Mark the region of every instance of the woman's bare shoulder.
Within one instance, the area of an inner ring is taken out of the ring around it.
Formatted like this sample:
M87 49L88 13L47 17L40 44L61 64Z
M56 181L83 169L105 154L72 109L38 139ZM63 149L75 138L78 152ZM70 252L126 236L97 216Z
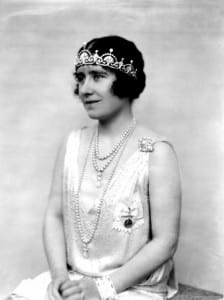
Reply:
M149 143L152 143L152 147L150 152L152 152L152 155L159 159L161 161L171 160L175 158L176 154L173 146L169 139L162 134L153 130L153 129L144 125L139 125L137 134L139 139L145 139L143 138L149 139Z

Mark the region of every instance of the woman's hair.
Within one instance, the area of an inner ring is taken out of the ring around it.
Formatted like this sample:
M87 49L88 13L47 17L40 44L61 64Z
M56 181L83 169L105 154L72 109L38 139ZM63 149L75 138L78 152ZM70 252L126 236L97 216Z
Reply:
M125 65L131 64L133 69L133 70L137 72L130 73L127 68L112 67L98 63L102 66L109 69L110 71L115 73L116 79L112 85L112 92L117 96L121 98L128 97L131 102L135 99L141 94L145 87L145 83L146 77L144 71L144 63L143 56L134 43L126 39L119 36L111 36L107 36L93 39L79 49L78 54L78 58L82 51L86 50L91 54L92 58L96 53L101 59L105 54L109 54L110 50L111 52L116 58L118 63L122 62ZM79 93L78 86L78 82L74 92L78 95ZM77 70L80 64L76 64L76 70ZM81 65L85 65L85 61L82 61ZM89 60L88 64L94 64Z

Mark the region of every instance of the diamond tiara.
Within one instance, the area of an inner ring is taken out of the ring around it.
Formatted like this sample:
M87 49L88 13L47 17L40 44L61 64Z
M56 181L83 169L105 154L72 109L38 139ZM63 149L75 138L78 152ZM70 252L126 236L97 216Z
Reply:
M98 50L95 50L95 52L93 55L89 50L85 49L81 50L75 58L75 65L76 69L81 66L86 65L90 65L94 64L99 65L103 67L107 67L118 70L132 77L136 78L137 69L134 68L132 59L129 64L124 64L124 58L122 58L120 62L113 53L113 49L111 48L108 53L105 53L100 56L98 53Z

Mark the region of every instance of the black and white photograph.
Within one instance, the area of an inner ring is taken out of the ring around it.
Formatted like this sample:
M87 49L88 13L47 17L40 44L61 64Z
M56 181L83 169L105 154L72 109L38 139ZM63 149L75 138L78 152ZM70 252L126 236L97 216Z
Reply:
M9 300L223 300L224 294L224 101L224 2L216 0L0 0L0 232L0 299Z

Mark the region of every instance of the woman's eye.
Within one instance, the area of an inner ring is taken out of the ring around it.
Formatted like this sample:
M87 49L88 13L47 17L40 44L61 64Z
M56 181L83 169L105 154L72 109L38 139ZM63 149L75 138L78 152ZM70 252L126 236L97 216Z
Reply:
M95 81L99 81L101 79L106 77L107 76L103 73L95 73L93 74L93 78Z
M100 74L94 74L93 77L95 81L98 81L101 77L102 79L102 75Z
M84 80L84 76L81 74L77 74L76 72L75 77L76 81L79 83L80 83Z
M76 79L78 83L81 83L84 79L84 77L82 76L76 76Z
M105 74L96 72L93 72L93 73L88 76L91 76L92 78L92 80L97 81L101 80L100 79L105 77ZM77 83L83 83L85 81L86 77L84 74L80 73L76 73L75 76L75 80L76 78Z

